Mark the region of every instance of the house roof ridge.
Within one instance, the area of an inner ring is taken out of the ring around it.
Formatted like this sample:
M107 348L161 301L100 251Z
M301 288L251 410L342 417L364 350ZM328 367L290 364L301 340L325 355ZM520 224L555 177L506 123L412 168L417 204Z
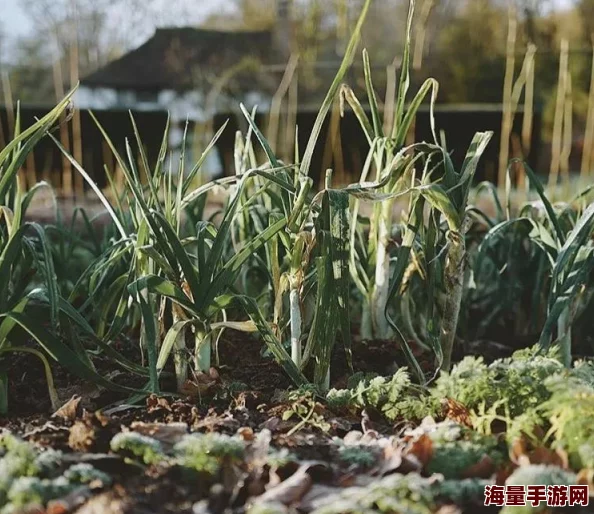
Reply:
M160 33L188 31L205 33L222 34L258 34L262 35L269 34L273 32L272 28L255 29L245 28L223 29L206 27L197 25L199 26L164 26L156 28L154 34Z
M265 62L274 55L273 34L272 30L223 31L191 26L184 27L160 27L142 44L96 70L83 78L81 82L87 86L120 89L156 90L168 89L182 90L195 88L197 84L196 73L200 74L202 70L209 70L214 74L219 74L233 65L244 57L253 56ZM251 87L251 82L244 79L241 87Z

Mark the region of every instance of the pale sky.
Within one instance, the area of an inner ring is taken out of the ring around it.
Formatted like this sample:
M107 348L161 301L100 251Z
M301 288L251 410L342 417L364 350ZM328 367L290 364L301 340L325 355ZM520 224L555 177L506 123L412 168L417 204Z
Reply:
M27 18L22 10L19 6L20 2L19 0L0 0L0 12L2 12L0 19L3 30L7 32L9 35L13 36L26 34L29 27L29 23Z
M0 23L3 29L10 37L26 35L30 27L30 23L22 6L22 0L0 0ZM224 7L229 2L226 0L183 0L198 16L202 16L218 8ZM155 0L157 4L167 5L167 0ZM193 22L188 19L188 23Z
M0 20L4 30L11 37L22 35L26 35L30 27L26 14L21 7L21 0L0 0ZM195 7L204 14L215 9L223 7L227 4L227 0L188 0L193 4L193 8ZM555 7L559 9L566 7L572 4L574 0L554 0Z

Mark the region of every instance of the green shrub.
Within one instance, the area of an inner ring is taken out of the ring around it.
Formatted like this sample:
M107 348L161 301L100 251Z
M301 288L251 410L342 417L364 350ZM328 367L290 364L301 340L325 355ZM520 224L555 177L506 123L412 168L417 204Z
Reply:
M515 352L511 358L497 360L487 366L482 357L466 357L459 363L455 365L450 374L444 373L438 378L431 394L437 398L450 398L459 402L471 411L480 408L487 409L497 406L509 416L513 418L542 403L550 397L550 392L545 385L545 379L554 374L564 373L564 367L552 351L548 356L535 355L536 348Z
M367 469L373 466L377 462L378 456L378 448L369 445L359 444L346 445L339 440L338 445L338 457L341 462L351 467L362 469Z
M518 467L506 481L506 485L536 485L572 485L577 483L577 478L575 474L555 466L545 465L540 464L538 465L530 464L532 465ZM526 506L524 507L504 507L500 512L507 514L528 514L538 512L542 512L547 508L542 502L539 507Z
M440 473L447 479L459 478L471 467L477 464L486 456L490 457L496 466L504 460L506 450L495 437L482 435L474 431L450 421L444 421L436 425L428 434L433 444L433 455L427 467L427 473Z
M80 463L74 465L67 469L63 476L71 483L82 484L88 484L96 481L100 482L104 485L110 485L112 481L111 477L107 474L97 469L89 463Z
M406 368L400 368L391 378L361 374L356 374L349 380L348 389L333 389L328 392L327 399L329 407L335 410L357 410L372 407L380 412L391 422L401 418L409 420L419 420L429 415L435 415L438 411L439 402L434 398L427 397L423 391L413 386Z
M388 514L397 512L404 514L431 514L434 510L433 492L431 488L434 483L432 479L424 478L414 472L406 475L395 474L379 479L364 487L349 487L338 493L329 495L319 502L311 514L353 514L377 512Z
M576 376L570 377L553 376L546 381L546 385L551 393L551 398L542 405L541 410L548 419L551 425L551 433L554 438L553 445L564 449L569 455L574 467L594 466L593 452L589 449L594 447L594 388L588 382L576 377L584 375L579 371Z
M468 478L460 480L446 480L438 482L433 486L435 497L443 501L452 502L457 504L474 503L483 503L484 497L485 486L489 484L487 480L475 478Z
M217 473L223 460L237 461L243 459L245 448L245 444L243 440L223 434L214 433L202 434L197 433L184 436L181 441L176 444L174 448L174 452L180 464L185 467L200 472L205 472L212 475Z
M65 477L60 477L56 479L40 479L36 477L20 477L14 481L8 493L8 501L15 507L24 507L31 504L44 505L49 501L53 499L65 496L77 487L77 485L70 484Z
M161 444L158 440L135 432L120 432L113 437L110 444L111 450L115 452L122 452L134 455L140 459L144 464L149 465L156 464L165 459L165 453Z

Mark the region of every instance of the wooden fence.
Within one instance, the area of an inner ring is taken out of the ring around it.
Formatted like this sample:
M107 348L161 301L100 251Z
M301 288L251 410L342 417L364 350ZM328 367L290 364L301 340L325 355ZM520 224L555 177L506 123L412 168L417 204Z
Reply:
M448 148L455 164L460 165L474 133L478 131L493 130L496 136L489 146L477 174L477 180L488 179L496 181L502 117L501 106L439 106L435 113L437 130L445 133ZM368 150L367 142L353 114L348 111L343 118L336 111L328 117L323 129L313 158L311 174L316 181L323 177L325 168L333 168L336 182L343 183L357 181ZM51 139L44 137L24 166L24 172L29 183L44 180L49 181L59 194L73 191L78 195L88 190ZM80 143L82 165L102 189L107 183L103 166L113 171L117 169L115 160L88 111L80 111ZM159 151L167 118L166 111L135 112L136 122L150 162L155 162ZM225 174L233 174L233 149L236 130L246 131L246 123L240 113L221 113L216 116L211 128L216 130L228 119L229 123L216 148ZM133 148L135 143L128 112L124 110L94 111L98 119L120 152L125 155L125 139L130 139ZM301 153L305 148L315 120L316 113L314 109L298 112L295 119L298 129L298 142ZM542 118L538 111L534 117L531 148L529 156L523 156L534 169L539 170L539 156L542 152L541 132ZM422 109L417 116L414 135L416 141L431 140L428 109ZM21 126L25 128L48 111L47 107L21 106ZM5 144L11 131L11 112L0 106L0 145ZM73 148L74 136L71 123L55 132L66 148ZM522 112L516 116L512 133L512 156L520 156L513 142L522 129ZM294 137L288 124L280 124L280 139L292 141ZM265 130L269 121L262 115L257 118L258 124ZM284 153L292 156L292 148L284 147ZM191 125L190 131L203 129Z

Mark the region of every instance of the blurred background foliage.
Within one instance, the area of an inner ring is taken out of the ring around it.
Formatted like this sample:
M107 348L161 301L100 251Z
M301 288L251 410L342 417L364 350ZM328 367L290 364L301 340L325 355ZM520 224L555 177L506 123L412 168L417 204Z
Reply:
M48 103L55 102L51 63L58 57L67 64L74 35L78 38L78 56L80 75L84 76L141 43L153 32L156 23L161 26L179 26L198 25L209 28L229 30L266 29L275 23L274 0L237 0L194 2L175 0L168 2L152 0L11 0L31 23L26 31L9 30L6 20L0 28L0 67L10 78L22 101ZM416 25L424 24L424 71L438 79L441 85L440 101L445 102L500 102L503 79L509 2L505 0L424 0L419 2ZM594 0L514 0L518 21L517 52L523 54L529 41L537 45L537 81L541 101L549 98L557 80L560 39L569 40L574 84L585 95L590 77L590 57L594 27ZM336 60L360 10L362 0L297 0L293 7L294 39L302 60ZM363 43L377 64L389 64L401 51L407 0L378 0L373 2L363 34Z

